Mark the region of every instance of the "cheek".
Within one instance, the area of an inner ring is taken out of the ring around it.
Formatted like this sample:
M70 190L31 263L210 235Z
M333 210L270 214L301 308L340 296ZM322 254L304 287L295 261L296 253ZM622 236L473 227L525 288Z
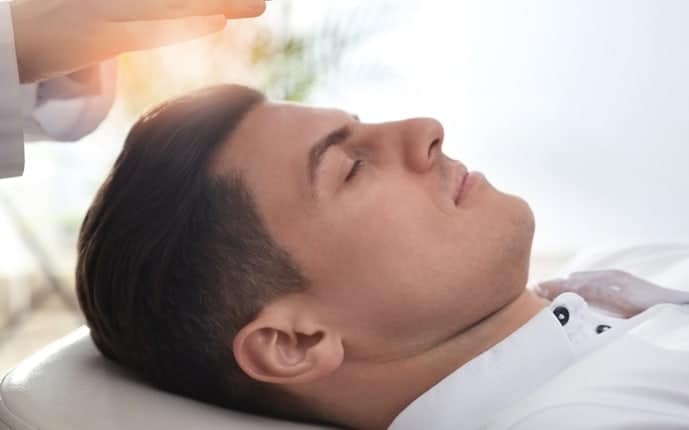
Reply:
M370 271L374 268L382 273L405 273L410 260L420 262L424 260L428 249L439 237L440 231L437 227L443 214L432 210L424 197L407 193L402 197L389 194L378 194L378 197L360 201L352 208L341 212L333 223L333 237L336 241L335 246L340 254L359 266L366 266Z
M316 218L310 218L308 223L302 222L300 229L301 243L308 246L301 247L303 263L315 282L330 285L345 282L349 284L346 289L359 288L360 285L373 283L379 285L391 280L393 275L399 276L404 269L402 262L412 253L418 252L418 233L424 221L420 216L421 208L413 209L413 212L394 203L392 198L382 199L369 198L366 194L361 196L351 195L342 204L334 205Z
M454 294L446 288L429 298L429 293L434 285L447 285L453 277L454 265L448 267L446 253L457 254L456 249L450 249L441 242L448 241L447 229L448 217L429 203L427 197L407 193L404 197L389 195L370 201L361 201L332 215L327 232L324 236L321 250L315 258L314 268L319 275L319 285L326 285L324 296L332 305L348 309L349 317L356 316L361 323L370 324L380 333L398 330L407 323L414 325L438 309L433 300L444 300Z
M437 332L439 324L454 329L471 324L489 308L501 305L525 285L531 241L532 221L529 209L521 200L495 192L487 193L476 207L451 213L439 210L426 193L406 187L404 196L381 192L370 198L364 196L349 205L340 206L326 217L310 223L303 236L303 260L307 265L307 271L318 288L318 296L337 314L339 309L346 322L384 337L403 332L430 335Z

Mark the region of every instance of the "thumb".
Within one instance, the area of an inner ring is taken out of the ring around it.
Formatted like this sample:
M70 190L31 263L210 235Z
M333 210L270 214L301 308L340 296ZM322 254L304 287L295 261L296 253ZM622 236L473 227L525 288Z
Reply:
M532 289L537 295L541 297L552 301L558 296L566 291L567 291L567 280L558 278L546 281L542 281L535 285Z
M128 37L120 51L122 52L153 49L159 47L170 45L206 36L220 31L225 28L227 20L222 14L212 16L201 16L170 20L136 21L119 24L126 27L124 32Z

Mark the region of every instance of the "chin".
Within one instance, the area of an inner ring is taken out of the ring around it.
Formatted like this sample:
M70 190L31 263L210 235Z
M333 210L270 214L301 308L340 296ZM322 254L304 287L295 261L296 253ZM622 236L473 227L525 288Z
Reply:
M526 201L519 199L522 207L522 212L518 223L518 227L521 231L520 235L522 244L521 249L521 282L525 287L528 281L533 240L535 231L535 218L532 210Z
M535 231L535 217L533 212L530 206L527 201L519 197L514 196L519 207L519 219L518 223L523 230L524 235L528 238L528 242L529 254L531 249L531 248Z
M519 293L526 285L528 280L532 247L535 230L535 219L534 214L529 204L523 199L519 197L510 195L510 210L509 227L510 233L505 236L505 243L503 244L508 251L507 256L509 262L505 265L509 268L507 276L513 281L509 284L516 286L521 285Z

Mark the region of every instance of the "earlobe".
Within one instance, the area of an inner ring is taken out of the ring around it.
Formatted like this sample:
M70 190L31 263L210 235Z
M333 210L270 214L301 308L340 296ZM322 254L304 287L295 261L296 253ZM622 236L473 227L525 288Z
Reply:
M244 327L236 336L233 343L233 350L236 361L245 373L255 380L270 383L283 384L311 382L325 377L335 371L342 363L344 356L342 341L335 333L323 328L311 327L299 327L301 331L287 321L271 321L260 316L255 320Z

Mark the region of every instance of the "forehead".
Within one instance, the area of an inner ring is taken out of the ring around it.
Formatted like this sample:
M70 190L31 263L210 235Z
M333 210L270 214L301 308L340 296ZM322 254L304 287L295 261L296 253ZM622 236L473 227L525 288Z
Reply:
M214 161L212 171L218 175L225 175L229 173L239 173L251 192L260 212L267 223L268 228L274 237L290 240L289 233L299 231L294 227L304 220L304 211L310 207L312 195L308 185L308 151L314 143L332 131L352 121L352 116L342 110L315 108L292 104L266 102L249 112L228 141L224 142Z
M331 131L351 121L351 115L341 110L309 107L297 104L266 102L259 105L247 114L228 141L224 142L214 163L214 171L221 174L230 171L240 171L248 180L255 169L263 170L274 169L282 165L294 167L303 163L302 168L306 168L307 153L313 143Z

